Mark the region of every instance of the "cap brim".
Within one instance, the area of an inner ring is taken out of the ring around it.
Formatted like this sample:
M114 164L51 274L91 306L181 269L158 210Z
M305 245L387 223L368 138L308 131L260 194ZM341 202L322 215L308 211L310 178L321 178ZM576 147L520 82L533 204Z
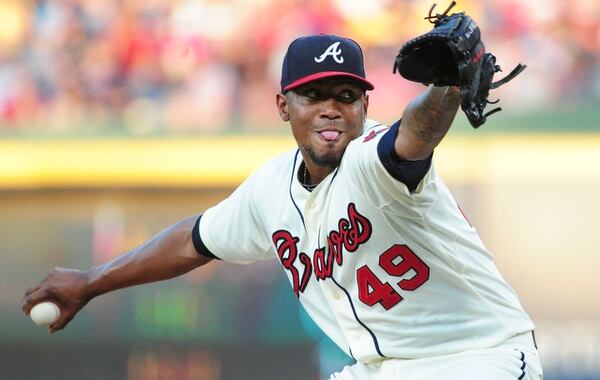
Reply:
M357 75L345 72L329 71L312 74L304 77L303 77L291 83L284 88L283 89L284 92L313 81L325 78L339 76L346 77L354 79L362 85L365 89L369 90L373 90L374 88L373 84L368 81L364 78Z

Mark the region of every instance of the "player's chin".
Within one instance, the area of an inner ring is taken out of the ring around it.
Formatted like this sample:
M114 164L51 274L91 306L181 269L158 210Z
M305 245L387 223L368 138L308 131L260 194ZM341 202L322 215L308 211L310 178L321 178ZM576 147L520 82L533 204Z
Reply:
M336 149L335 150L333 146L329 146L328 149L311 150L309 153L313 162L318 165L324 167L334 168L339 166L342 157L345 149Z

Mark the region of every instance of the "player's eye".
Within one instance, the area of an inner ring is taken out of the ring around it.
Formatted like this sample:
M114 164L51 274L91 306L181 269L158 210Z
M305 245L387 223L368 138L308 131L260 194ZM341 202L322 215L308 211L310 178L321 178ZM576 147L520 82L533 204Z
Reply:
M350 89L345 89L337 93L336 98L338 101L346 103L352 103L358 99L360 95L360 93L356 91L354 91Z
M297 92L300 96L314 100L316 100L322 97L322 96L321 92L317 89L313 88L307 88Z

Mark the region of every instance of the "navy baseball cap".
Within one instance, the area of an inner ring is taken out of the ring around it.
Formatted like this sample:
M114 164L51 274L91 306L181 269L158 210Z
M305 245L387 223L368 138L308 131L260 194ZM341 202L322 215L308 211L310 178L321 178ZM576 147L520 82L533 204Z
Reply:
M355 79L361 85L368 90L373 90L375 86L366 80L362 50L356 42L350 39L333 35L320 34L297 38L290 44L283 60L281 80L281 89L282 93L314 80L336 76L342 76Z

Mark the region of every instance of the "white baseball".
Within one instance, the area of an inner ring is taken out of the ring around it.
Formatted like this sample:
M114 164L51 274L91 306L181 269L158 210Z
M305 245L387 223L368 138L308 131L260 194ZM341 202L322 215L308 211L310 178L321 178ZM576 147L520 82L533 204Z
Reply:
M58 306L54 303L50 302L42 302L35 305L30 311L30 317L36 325L47 326L51 324L58 319L60 314L60 310Z

